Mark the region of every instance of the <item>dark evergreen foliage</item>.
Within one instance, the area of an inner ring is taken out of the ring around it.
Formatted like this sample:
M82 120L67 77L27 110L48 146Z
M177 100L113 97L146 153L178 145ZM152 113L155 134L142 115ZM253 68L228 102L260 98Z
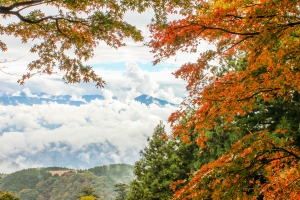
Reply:
M136 178L130 183L130 190L127 197L128 200L144 199L155 200L165 200L171 198L173 192L171 188L172 184L172 181L189 179L188 178L193 169L197 158L197 154L199 147L193 142L189 143L182 143L181 137L175 138L166 136L164 125L161 122L155 129L152 137L148 139L148 144L141 153L142 158L136 162L134 171Z
M19 171L6 176L1 181L1 183L0 188L6 190L13 191L11 192L17 193L24 189L34 189L39 182L48 179L52 175L43 169L39 169L33 168L35 169L28 169Z
M116 198L114 199L117 200L126 200L127 195L129 188L130 187L126 184L122 183L117 183L119 184L115 184L115 189L116 187L115 191L118 193Z

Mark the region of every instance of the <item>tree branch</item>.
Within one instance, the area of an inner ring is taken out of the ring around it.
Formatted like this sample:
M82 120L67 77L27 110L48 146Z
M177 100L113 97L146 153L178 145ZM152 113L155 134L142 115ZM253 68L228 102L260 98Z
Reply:
M43 2L45 0L31 0L33 1L19 2L15 3L9 6L0 6L0 14L11 14L12 10L15 8L23 6L30 6L28 7L35 6L37 4L39 4Z
M257 32L241 33L232 31L224 29L225 28L215 27L210 27L202 25L200 25L204 28L210 30L218 30L228 33L236 35L244 35L248 36L259 35L260 33L261 32Z
M31 0L33 1L19 2L15 3L10 6L6 7L7 8L10 10L11 10L18 7L23 6L33 5L37 3L40 3L46 0Z

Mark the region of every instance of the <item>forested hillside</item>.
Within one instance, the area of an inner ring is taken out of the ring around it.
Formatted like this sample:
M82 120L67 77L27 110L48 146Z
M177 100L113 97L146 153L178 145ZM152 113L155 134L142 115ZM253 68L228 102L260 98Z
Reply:
M133 168L131 165L123 164L115 164L109 165L101 166L85 170L78 170L77 173L70 171L60 176L56 174L52 176L48 171L63 170L67 170L67 168L52 167L46 168L39 168L27 169L4 176L1 180L0 189L4 191L8 190L20 196L22 200L75 200L83 188L89 186L95 189L95 193L99 195L103 199L115 199L117 195L116 189L114 185L118 183L123 183L128 184L133 178Z

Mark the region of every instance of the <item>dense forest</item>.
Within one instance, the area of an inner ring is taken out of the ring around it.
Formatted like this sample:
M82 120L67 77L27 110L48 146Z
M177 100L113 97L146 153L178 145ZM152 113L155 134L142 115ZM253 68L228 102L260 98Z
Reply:
M133 168L131 165L123 164L114 164L110 165L100 166L85 170L78 170L77 173L71 171L63 174L60 177L58 174L52 175L48 171L68 170L70 169L57 167L39 168L26 169L6 175L1 179L0 190L5 191L7 190L21 197L22 200L75 200L84 187L90 187L94 189L96 194L102 199L115 199L118 195L116 184L128 184L134 178L133 173Z

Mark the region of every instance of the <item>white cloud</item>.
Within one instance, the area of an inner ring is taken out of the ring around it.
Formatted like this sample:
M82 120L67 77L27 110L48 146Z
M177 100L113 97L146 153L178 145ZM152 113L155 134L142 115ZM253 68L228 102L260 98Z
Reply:
M128 62L126 65L126 71L125 76L132 80L130 85L137 93L142 94L146 94L153 95L156 90L158 90L159 86L151 77L149 73L147 72L142 71L137 64L138 63L132 62Z
M37 95L33 95L30 91L31 90L27 87L23 89L23 91L27 97L39 97Z
M0 160L1 172L10 173L15 172L13 171L18 171L26 168L35 167L40 167L43 166L35 163L33 163L31 162L26 159L26 157L21 156L17 156L17 157L14 161L8 158L0 156Z
M114 97L113 93L109 90L105 89L102 89L102 93L104 97L107 101L113 101L113 97Z
M7 157L14 157L14 155L21 155L15 160L18 164L22 163L22 158L27 159L25 163L35 165L39 165L38 161L34 161L28 158L43 151L51 149L58 152L62 155L68 151L75 153L81 151L78 158L84 162L83 166L88 166L91 161L91 156L95 154L87 149L92 144L101 144L104 148L106 157L110 158L117 163L122 162L133 163L138 159L140 150L144 147L147 137L152 135L154 127L162 120L166 121L170 113L177 108L170 106L162 108L156 105L147 106L135 101L124 103L117 100L95 100L90 103L78 107L53 103L29 106L24 105L12 106L0 106L0 113L1 129L5 130L10 127L14 127L14 131L5 131L0 137L1 155ZM54 124L58 125L51 130L46 126ZM59 144L67 144L70 149L66 149L66 147L60 147ZM49 147L54 143L56 147ZM103 158L97 157L98 160ZM106 146L109 142L110 146Z
M85 162L88 162L89 164L90 160L90 154L88 153L80 153L78 156L78 158Z
M70 100L75 101L79 101L86 102L81 96L73 95L72 95L70 99ZM45 96L45 95L44 94L44 96Z
M20 91L18 91L14 93L10 96L21 96L20 93L21 95Z

